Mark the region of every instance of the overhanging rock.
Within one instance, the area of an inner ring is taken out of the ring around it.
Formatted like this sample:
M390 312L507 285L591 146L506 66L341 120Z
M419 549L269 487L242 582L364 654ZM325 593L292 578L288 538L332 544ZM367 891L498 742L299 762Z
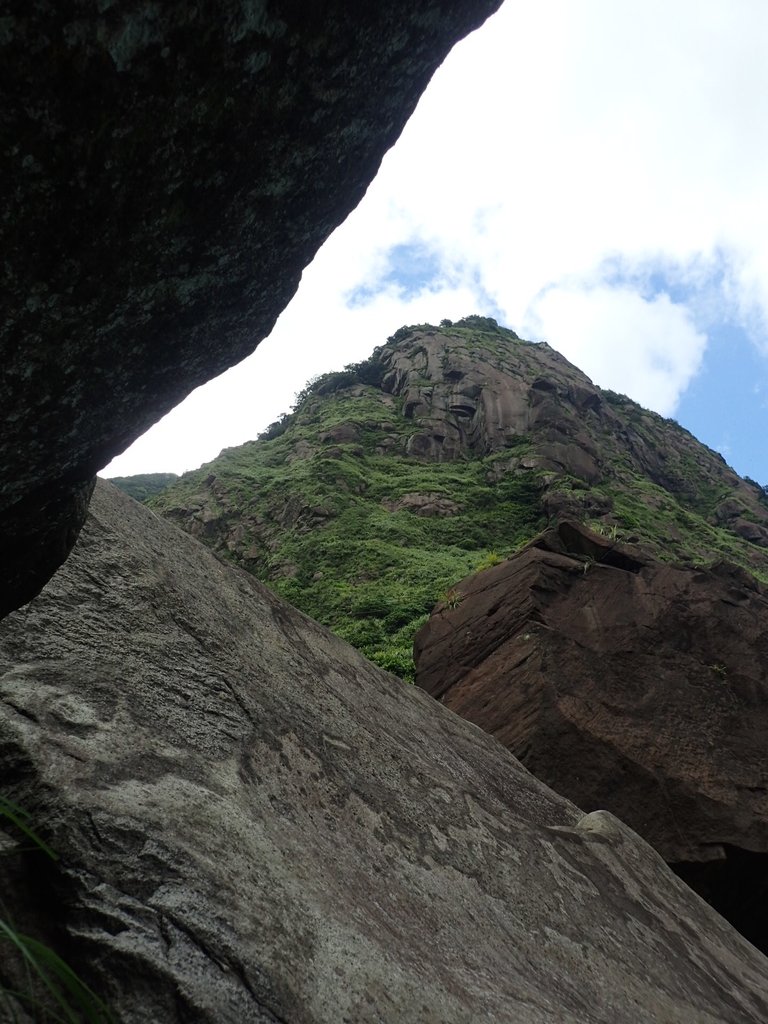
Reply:
M705 897L763 951L768 950L768 924L762 910L768 888L768 796L765 777L765 738L768 731L768 589L741 567L723 562L704 568L662 562L640 546L626 545L596 534L577 522L561 521L507 560L457 584L455 608L443 604L415 637L416 683L452 710L499 739L539 779L586 810L605 807L637 831Z
M0 145L2 152L0 243L4 261L0 294L0 398L4 419L0 459L0 615L30 599L61 562L82 523L91 479L96 471L201 383L248 355L271 328L297 287L301 272L330 232L357 205L432 74L452 45L496 9L500 0L432 0L351 5L341 0L312 5L287 0L112 4L87 0L75 5L35 0L6 13L0 21Z

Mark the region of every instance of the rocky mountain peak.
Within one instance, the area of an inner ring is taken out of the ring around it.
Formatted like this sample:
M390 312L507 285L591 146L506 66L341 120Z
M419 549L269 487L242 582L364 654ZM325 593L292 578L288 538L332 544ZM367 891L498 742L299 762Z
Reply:
M588 378L548 346L522 341L514 331L502 328L491 318L469 317L455 325L407 329L400 338L397 333L379 355L385 371L380 387L402 398L402 414L420 428L408 438L407 450L410 454L440 460L487 454L512 446L538 426L552 420L553 403L546 398L552 392L561 394L576 406L599 401L598 394Z
M668 497L703 515L713 527L723 527L758 547L768 547L768 507L764 488L737 475L719 455L704 446L676 422L644 409L626 396L598 387L579 369L545 343L529 343L491 318L471 316L457 322L401 328L370 358L377 372L369 379L379 390L379 396L392 395L406 426L401 445L407 455L439 462L507 453L490 471L494 480L508 472L535 472L545 491L542 502L548 514L564 514L618 528L622 525L664 557L664 551L684 558L683 531L674 526L660 534L652 522L656 510L668 508ZM619 489L634 509L623 507L617 515L610 495L602 495L601 489ZM763 557L749 551L740 558L756 569L765 568ZM317 394L329 394L337 374L321 378ZM348 395L362 397L359 381L347 384Z
M658 560L701 567L723 558L768 581L768 507L762 487L739 478L720 458L680 427L623 396L602 389L548 345L528 342L490 318L471 316L460 321L402 327L367 359L311 381L298 397L294 408L252 442L223 452L216 460L183 477L154 501L152 506L353 643L378 665L413 679L412 641L432 608L467 574L512 554L551 522L569 518L614 541L636 544Z

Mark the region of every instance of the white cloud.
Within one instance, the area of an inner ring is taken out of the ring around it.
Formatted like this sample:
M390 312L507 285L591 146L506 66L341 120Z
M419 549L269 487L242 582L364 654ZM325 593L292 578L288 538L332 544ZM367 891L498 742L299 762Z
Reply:
M663 415L671 415L685 386L700 367L707 338L695 329L688 311L663 294L648 300L629 288L601 286L590 288L567 286L548 289L534 305L532 327L539 340L547 340L565 356L575 362L600 386L623 392L631 380L632 397Z
M467 287L443 287L435 291L423 291L404 303L393 286L376 294L368 304L347 308L344 289L329 286L325 258L305 272L300 298L285 309L272 335L248 359L197 390L106 468L106 476L165 471L184 472L216 457L222 449L252 439L282 413L288 411L296 394L308 379L319 373L362 359L403 323L437 322L444 317L457 319L477 306L476 298Z
M362 203L322 248L272 335L249 360L193 397L190 414L174 411L157 433L157 469L198 464L224 446L251 438L289 404L308 376L364 357L401 324L500 309L502 320L520 331L539 325L572 361L603 382L659 410L670 411L698 367L707 330L726 317L739 318L768 353L768 65L764 57L768 12L766 0L624 0L550 0L545 4L507 3L485 27L458 46L439 71ZM344 296L381 282L391 247L416 240L440 257L444 278L406 302L391 283L368 304L349 309ZM649 284L653 270L669 273L686 292L679 302L655 296ZM179 435L160 453L174 423ZM611 365L610 379L595 372L599 365Z

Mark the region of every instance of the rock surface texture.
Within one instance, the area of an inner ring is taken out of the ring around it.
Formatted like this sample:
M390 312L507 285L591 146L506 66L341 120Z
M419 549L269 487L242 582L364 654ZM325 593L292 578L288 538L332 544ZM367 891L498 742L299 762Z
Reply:
M94 473L198 385L246 356L270 330L318 247L361 198L434 71L454 43L497 8L499 0L427 0L416 5L399 0L351 7L341 0L310 6L289 0L114 5L87 0L75 5L35 1L5 15L0 26L0 121L3 277L0 292L0 403L6 420L0 454L1 614L30 598L61 561L83 520L89 485Z
M39 821L61 860L42 863L29 853L5 899L20 925L40 927L109 1002L121 1024L169 1022L430 1022L514 1021L518 1024L763 1024L768 1017L768 961L674 876L649 846L607 812L588 814L551 792L492 738L370 664L336 638L272 595L248 574L225 566L195 541L108 485L98 485L88 522L71 557L35 601L0 626L0 766L5 791ZM14 966L0 958L0 977L7 983Z
M768 772L765 765L768 730L768 589L740 568L723 562L704 571L661 563L638 548L613 542L575 523L563 522L508 560L458 584L452 606L443 605L416 637L416 683L451 709L495 736L538 778L585 809L606 808L631 826L744 933L764 950L768 949L764 904L768 898Z

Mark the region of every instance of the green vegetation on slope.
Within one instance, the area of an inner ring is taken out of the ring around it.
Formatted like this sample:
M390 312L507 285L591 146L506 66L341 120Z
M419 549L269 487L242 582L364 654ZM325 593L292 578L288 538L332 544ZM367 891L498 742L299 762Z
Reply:
M583 505L601 508L603 514L595 519L588 514L580 516L588 525L616 527L619 538L638 544L661 560L704 567L722 559L740 565L762 582L768 582L768 552L764 544L749 541L743 531L748 522L768 527L768 503L765 489L751 479L742 480L729 468L720 455L707 448L677 423L642 407L624 395L602 391L606 404L619 414L622 429L602 433L601 444L609 470L601 482L586 488L582 481L570 481L564 477L553 484L553 491L574 487L583 491Z
M331 460L316 456L309 473L325 494L362 474L366 481L365 492L335 498L336 514L323 526L311 531L292 531L281 548L281 556L295 566L295 574L274 581L275 589L309 614L330 626L377 664L409 680L413 676L412 647L414 635L435 604L457 580L473 571L494 550L510 551L529 538L542 524L536 480L530 475L503 478L490 503L483 462L425 465L408 459L345 453ZM436 495L457 505L457 512L449 517L424 516L406 508L385 508L412 493Z
M145 502L149 498L164 491L180 478L174 473L150 473L148 474L138 474L126 477L115 477L109 479L112 483L138 501Z
M763 488L739 479L722 460L675 423L646 410L624 396L602 391L549 346L530 344L488 318L470 317L455 324L402 328L367 360L315 379L299 394L293 411L271 425L258 440L224 452L215 461L183 477L149 504L349 641L378 664L409 680L413 675L412 640L431 610L462 577L529 541L552 516L570 515L615 538L638 543L655 557L705 566L720 558L736 562L762 579L768 579L768 511Z

